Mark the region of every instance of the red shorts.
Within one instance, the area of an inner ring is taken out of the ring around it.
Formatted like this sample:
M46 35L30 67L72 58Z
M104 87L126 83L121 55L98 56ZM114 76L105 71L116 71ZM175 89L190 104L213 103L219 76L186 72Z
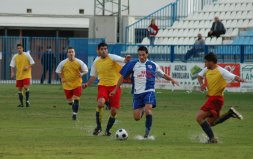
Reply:
M27 79L20 80L16 80L16 87L21 88L23 88L25 86L29 86L30 84L30 78L25 78Z
M110 106L114 108L119 109L120 107L120 100L121 92L121 88L118 89L115 95L111 97L109 96L110 92L112 92L116 86L103 86L99 85L98 88L98 92L97 99L102 98L104 98L107 102L109 99Z
M72 90L64 90L66 98L67 99L71 99L74 97L72 96L81 97L82 93L82 87L80 87L82 86L78 87Z
M211 113L213 117L219 117L220 115L221 110L224 103L224 97L222 96L210 96L206 102L200 109L200 110L207 111Z

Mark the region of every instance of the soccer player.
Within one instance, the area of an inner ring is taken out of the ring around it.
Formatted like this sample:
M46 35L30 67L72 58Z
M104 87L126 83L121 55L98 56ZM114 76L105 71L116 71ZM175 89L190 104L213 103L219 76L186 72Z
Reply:
M133 114L135 121L139 121L142 117L145 112L146 118L146 125L145 123L146 128L144 138L148 138L151 129L152 123L152 109L156 107L155 86L155 80L156 76L162 77L166 80L170 81L174 85L179 85L177 81L176 81L166 74L161 70L159 65L152 61L148 60L148 50L145 46L141 46L140 48L139 46L138 53L139 59L130 62L124 66L120 72L121 76L119 80L118 81L117 85L110 95L112 97L114 97L118 89L123 82L124 79L131 75L132 83L133 103L133 107L134 111Z
M111 134L110 130L114 124L116 119L117 109L121 108L120 107L120 101L121 91L120 87L115 93L115 97L111 97L109 96L110 92L114 89L120 76L119 72L120 72L122 62L123 63L127 63L130 59L130 55L125 58L112 54L108 54L108 45L105 43L100 43L97 48L98 57L93 62L90 75L90 79L83 86L84 89L90 85L98 78L99 81L98 86L97 104L96 115L96 122L97 126L94 130L93 135L98 135L102 132L102 128L101 124L103 115L103 109L106 102L107 101L109 101L110 107L110 115L105 133L106 136L111 136Z
M29 107L30 105L29 98L30 94L29 90L31 75L31 68L33 64L35 64L34 60L33 59L29 53L25 53L23 50L23 48L22 44L17 44L17 47L18 53L13 56L10 64L11 70L11 78L14 78L15 76L15 70L16 72L16 86L18 90L18 95L20 103L18 106L19 107L24 107L23 98L23 88L25 91L25 95L26 107Z
M196 120L200 125L209 138L208 143L217 143L218 141L214 136L211 126L214 126L223 122L230 118L237 118L241 120L243 119L243 116L232 107L228 110L228 112L220 116L220 114L222 107L224 103L224 89L225 89L227 85L227 81L231 81L244 82L244 80L228 71L225 69L217 65L217 58L215 54L213 53L209 53L204 57L205 61L205 65L206 67L199 73L198 80L200 84L201 88L202 91L206 90L207 87L208 91L208 99L205 104L201 107L198 113L197 112Z
M82 61L79 59L75 57L75 52L74 48L70 47L67 50L67 59L64 60L60 62L56 70L56 74L57 72L61 79L67 101L70 106L72 106L72 112L73 110L72 116L72 120L76 120L79 107L79 102L82 92L82 77L89 72L86 64Z

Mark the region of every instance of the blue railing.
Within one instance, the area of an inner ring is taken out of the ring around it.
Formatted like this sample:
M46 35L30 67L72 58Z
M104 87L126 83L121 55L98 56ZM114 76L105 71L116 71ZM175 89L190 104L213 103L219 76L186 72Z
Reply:
M35 64L33 67L33 82L35 83L40 82L43 72L47 74L45 79L45 83L50 75L51 83L59 81L59 80L55 73L55 68L59 62L67 57L66 51L67 47L71 46L75 48L76 52L76 56L84 61L90 68L92 63L94 59L97 55L96 50L97 44L106 40L104 39L100 39L78 38L68 38L46 37L9 37L5 36L0 38L0 52L2 56L2 59L0 59L0 80L10 80L10 69L9 65L12 57L17 51L15 46L19 43L22 43L24 47L24 51L29 51L35 62ZM49 51L51 55L46 55Z
M185 58L187 53L193 49L193 45L157 45L153 46L149 45L146 45L149 51L149 58L152 60L157 61L178 62L203 62L203 58L206 53L212 52L217 54L218 59L220 63L240 63L253 62L253 45L207 45L201 50L197 50L199 51L194 50L193 54L186 61ZM130 54L133 58L137 58L138 57L137 50L140 45L129 44L122 47L122 53L121 51L122 56Z
M198 11L202 10L205 5L211 4L217 0L177 0L174 2L169 4L150 14L144 17L130 25L126 27L125 32L125 42L131 44L141 43L144 38L148 36L147 30L146 30L148 26L149 26L152 19L155 19L156 23L156 25L160 28L166 28L172 26L175 21L179 20L188 16L188 15Z

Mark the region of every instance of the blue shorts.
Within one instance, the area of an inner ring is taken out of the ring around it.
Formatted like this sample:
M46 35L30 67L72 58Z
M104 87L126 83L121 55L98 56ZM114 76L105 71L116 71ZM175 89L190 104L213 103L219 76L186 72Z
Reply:
M137 109L142 108L147 104L152 104L152 107L155 108L156 106L156 101L155 92L146 92L144 93L138 94L134 94L133 97L133 106L134 110Z

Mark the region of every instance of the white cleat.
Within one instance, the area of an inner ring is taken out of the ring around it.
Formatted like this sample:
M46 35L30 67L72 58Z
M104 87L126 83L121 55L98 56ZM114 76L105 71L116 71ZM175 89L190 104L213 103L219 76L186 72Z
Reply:
M237 111L236 110L234 107L231 107L230 110L233 114L233 117L239 119L239 120L243 120L243 116Z

